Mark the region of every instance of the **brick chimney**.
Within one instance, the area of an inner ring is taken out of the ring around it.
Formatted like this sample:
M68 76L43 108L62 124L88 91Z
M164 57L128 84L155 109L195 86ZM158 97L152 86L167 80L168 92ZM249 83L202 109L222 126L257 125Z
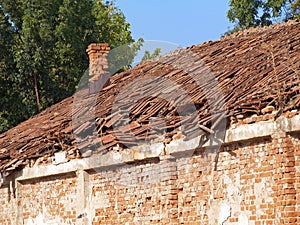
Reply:
M88 47L86 51L88 53L89 57L89 85L90 93L96 93L98 92L109 83L109 79L108 62L107 57L110 50L110 46L107 44L99 44L93 43L88 46Z

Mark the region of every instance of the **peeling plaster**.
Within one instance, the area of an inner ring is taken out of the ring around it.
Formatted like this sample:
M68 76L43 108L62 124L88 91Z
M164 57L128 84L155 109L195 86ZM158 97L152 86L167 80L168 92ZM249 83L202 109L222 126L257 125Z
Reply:
M29 218L25 224L26 225L70 225L72 224L71 221L70 221L66 223L63 220L63 219L57 216L56 217L55 219L51 220L45 220L45 219L42 213L38 213L40 214L35 218L29 217Z
M249 224L248 217L245 215L239 215L238 220L238 225L248 225Z
M231 215L231 209L230 205L226 202L217 202L217 201L212 203L211 208L210 208L208 213L209 217L209 224L212 225L224 225L224 224L228 219Z
M241 186L242 188L239 171L233 175L222 174L221 181L217 186L214 182L214 172L212 167L209 175L205 176L209 185L209 203L207 206L205 201L197 203L197 215L203 218L208 215L209 219L209 224L214 225L222 225L229 224L228 218L231 216L238 217L237 225L243 225L254 224L254 222L249 220L251 213L247 211L240 215L240 205L246 193L241 192ZM63 173L79 169L100 168L108 165L112 165L155 157L160 157L166 150L167 154L172 154L194 148L199 145L199 140L196 138L189 141L178 140L174 140L169 144L164 145L159 143L155 143L148 146L141 146L134 148L132 152L113 153L95 158L74 160L63 165L41 167L30 169L26 169L19 180L54 174L58 172ZM254 204L256 208L256 216L258 217L264 213L264 210L259 208L262 203L271 203L274 201L271 197L272 189L270 185L274 181L270 178L261 178L261 182L253 183L254 189L248 194L255 195ZM41 213L35 218L30 218L25 221L24 225L55 225L53 224L64 225L71 224L71 221L65 221L57 216L49 218L46 213ZM112 205L106 193L100 192L93 196L91 191L89 195L89 200L92 200L91 212L95 212L95 208L106 208ZM215 201L214 194L219 191L225 198L221 201ZM134 222L140 222L141 217L140 212L135 212ZM148 174L152 180L160 177L156 174ZM225 165L228 166L227 160L230 160L230 156L224 155ZM215 158L214 152L211 152L211 154L205 157ZM255 161L260 168L261 164L257 157ZM264 157L264 152L258 152L259 157ZM163 218L162 213L154 219ZM277 218L280 218L280 212L276 211ZM117 200L114 207L118 211ZM72 208L72 202L66 206ZM254 174L253 168L249 171ZM248 126L243 126L244 130ZM227 152L219 154L229 154ZM95 215L89 215L90 218ZM42 173L40 169L42 168Z
M219 210L220 210L218 222L218 225L223 225L228 219L231 215L231 207L226 203L222 203L220 206Z
M261 182L257 183L254 184L254 193L256 198L255 200L255 204L257 208L256 212L256 216L258 217L263 214L265 213L263 209L262 210L260 206L263 202L268 203L272 203L273 200L272 199L269 195L269 194L272 191L270 187L268 189L268 183L264 177Z

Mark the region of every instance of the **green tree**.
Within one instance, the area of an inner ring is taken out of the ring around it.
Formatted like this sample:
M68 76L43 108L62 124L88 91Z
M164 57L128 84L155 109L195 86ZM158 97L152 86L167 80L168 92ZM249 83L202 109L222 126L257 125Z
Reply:
M85 50L89 43L94 42L99 42L100 34L96 34L95 24L96 20L91 14L93 7L93 3L88 0L75 1L73 0L63 0L63 1L59 8L57 18L56 17L57 24L54 31L56 39L54 45L54 53L55 57L52 70L51 69L50 75L56 88L52 87L48 92L51 96L55 96L54 102L60 101L61 96L65 97L73 93L75 88L88 64L88 59ZM56 93L52 93L51 90L56 90ZM101 41L108 43L107 39Z
M73 94L81 77L88 66L88 57L85 51L90 42L109 43L112 49L122 45L129 44L128 56L122 56L126 58L129 66L141 44L141 40L135 44L130 31L130 25L123 14L112 1L90 0L54 0L50 1L36 0L2 0L0 4L0 49L0 90L2 98L0 103L0 132L3 131L49 106Z
M144 61L160 56L161 52L161 48L156 48L152 54L151 55L150 51L146 50L142 58L142 61Z
M251 27L262 26L270 25L277 22L286 21L292 19L299 18L299 10L300 0L230 0L229 4L230 8L227 14L228 19L233 22L235 26L233 30L227 33L231 33L235 31L240 30L246 29Z
M20 119L26 111L19 95L18 87L11 79L15 69L15 64L13 58L13 53L12 49L14 45L14 32L8 19L4 12L2 7L0 7L0 97L0 108L1 106L0 115L0 132L9 128L13 124L19 123L21 121Z

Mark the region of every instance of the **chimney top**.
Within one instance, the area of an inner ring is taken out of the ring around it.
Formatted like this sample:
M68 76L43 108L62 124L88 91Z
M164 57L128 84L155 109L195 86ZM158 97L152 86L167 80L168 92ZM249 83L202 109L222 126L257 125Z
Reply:
M103 43L92 43L88 46L87 50L86 50L89 55L95 53L108 53L110 51L110 47L109 44Z
M110 46L108 44L104 43L93 43L88 46L88 47L86 51L88 53L89 57L89 76L90 93L94 93L100 91L104 86L108 84L109 75L108 68L108 64L107 57L110 50Z

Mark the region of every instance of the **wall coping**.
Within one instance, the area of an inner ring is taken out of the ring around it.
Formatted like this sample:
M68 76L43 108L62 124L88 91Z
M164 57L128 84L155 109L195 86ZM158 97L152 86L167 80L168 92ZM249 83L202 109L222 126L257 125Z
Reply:
M202 145L199 145L201 137L197 137L188 141L181 139L172 141L168 144L160 143L156 143L138 146L123 150L120 152L110 152L104 155L96 155L89 158L78 159L74 159L64 163L56 165L53 164L49 165L36 165L30 168L26 167L22 170L18 172L16 180L21 181L50 176L75 172L82 170L88 170L97 169L105 167L109 167L120 166L132 162L140 161L153 158L163 157L167 155L171 155L189 152L197 148L204 147L216 147L221 145L219 144L226 144L270 136L276 133L284 133L300 131L300 115L297 115L291 118L280 117L275 121L273 120L257 122L257 123L241 125L235 128L226 129L225 139L222 143L212 140Z

